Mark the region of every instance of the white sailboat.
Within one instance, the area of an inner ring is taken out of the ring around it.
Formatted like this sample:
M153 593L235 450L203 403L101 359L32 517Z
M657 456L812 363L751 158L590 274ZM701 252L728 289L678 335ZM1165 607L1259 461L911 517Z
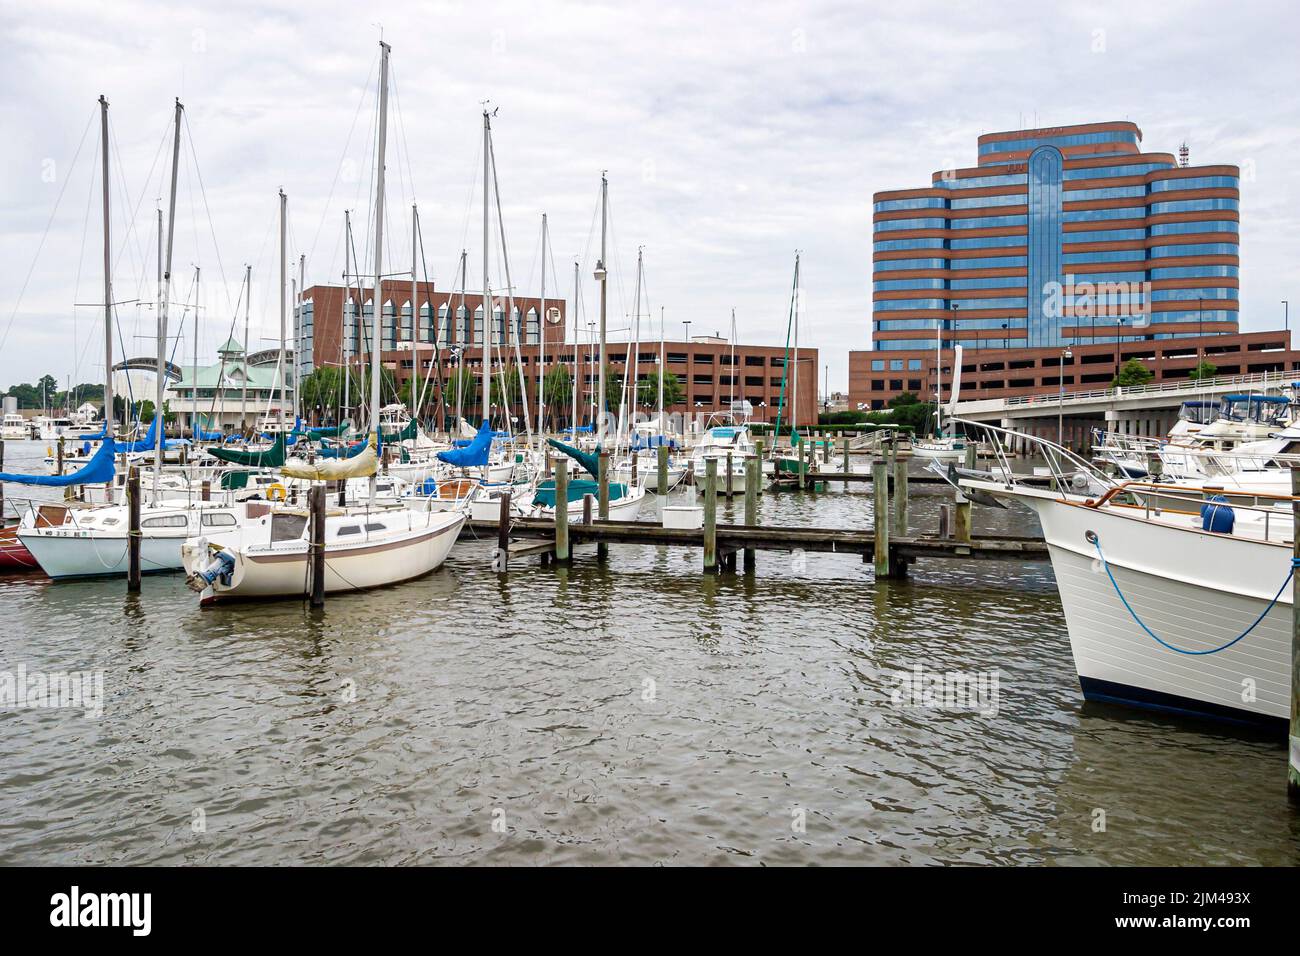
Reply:
M940 461L955 462L964 459L966 446L965 439L956 435L945 435L943 429L942 404L942 365L941 342L942 319L936 325L935 402L935 433L933 437L912 440L912 448L914 457ZM959 393L962 356L962 346L958 344L954 346L953 375L950 403L954 410Z
M317 480L346 480L369 477L369 500L363 505L327 510L324 521L324 593L350 591L392 584L426 574L441 566L452 548L465 519L464 512L409 507L404 501L386 505L379 501L376 454L383 417L380 401L381 363L381 309L376 307L373 312L370 395L371 445L352 459L326 459L319 462L296 462L285 466L285 476ZM278 506L221 533L190 538L181 549L189 586L200 593L201 606L231 600L300 596L312 589L311 564L313 553L309 515L304 509ZM381 40L381 62L374 248L375 302L380 303L383 277L384 199L384 161L386 148L389 45ZM285 343L285 197L281 191L281 353Z

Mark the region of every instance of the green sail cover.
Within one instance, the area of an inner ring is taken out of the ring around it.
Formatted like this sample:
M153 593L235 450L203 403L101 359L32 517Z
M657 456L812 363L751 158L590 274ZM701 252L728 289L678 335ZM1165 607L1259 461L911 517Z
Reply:
M599 489L596 481L585 479L574 479L568 482L566 499L571 503L582 501L589 494L598 498ZM556 502L556 492L554 480L549 479L540 483L534 496L533 503L545 507L554 507ZM623 499L627 490L626 485L619 483L609 483L609 497L611 502Z
M393 444L408 440L415 440L418 436L418 423L415 419L411 419L405 427L398 433L383 433L381 441L385 444Z
M351 426L350 420L346 420L336 427L308 429L305 433L308 440L313 442L317 442L324 437L337 437L347 434Z
M211 446L207 450L218 459L232 464L250 467L278 468L283 466L286 460L286 451L284 434L277 435L272 447L266 450L252 452Z
M553 439L547 439L548 444L577 461L593 478L598 479L598 455L584 452L574 447L565 444Z

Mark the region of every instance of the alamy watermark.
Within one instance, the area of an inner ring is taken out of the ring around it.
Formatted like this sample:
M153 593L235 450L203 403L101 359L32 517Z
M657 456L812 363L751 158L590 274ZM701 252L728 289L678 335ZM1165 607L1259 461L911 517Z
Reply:
M83 710L85 716L97 719L102 716L104 704L104 675L102 670L90 671L29 671L25 664L19 664L15 670L0 671L0 709L70 708Z
M896 685L890 694L890 701L897 706L912 708L974 712L983 717L995 717L998 712L1000 693L1000 672L995 670L978 672L930 671L918 664L909 671L900 671L885 675L894 679Z

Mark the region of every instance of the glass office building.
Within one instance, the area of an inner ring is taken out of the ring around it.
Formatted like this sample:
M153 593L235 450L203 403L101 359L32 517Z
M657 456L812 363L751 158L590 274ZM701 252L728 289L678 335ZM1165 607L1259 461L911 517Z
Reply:
M873 350L895 352L933 351L937 335L945 349L956 343L975 349L1048 348L1237 332L1238 319L1239 169L1228 165L1193 167L1167 153L1143 153L1139 128L1128 121L986 134L979 137L977 167L935 172L928 187L875 193L873 223Z

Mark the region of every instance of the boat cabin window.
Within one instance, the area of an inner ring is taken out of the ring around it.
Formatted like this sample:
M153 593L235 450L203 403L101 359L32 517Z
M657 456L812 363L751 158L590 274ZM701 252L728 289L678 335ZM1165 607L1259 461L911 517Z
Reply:
M120 519L112 517L105 517L102 523L107 526L115 525L118 524Z
M230 514L222 512L202 514L201 524L206 527L231 527L236 525L236 520L234 516Z
M176 515L169 515L147 518L141 522L141 528L163 528L184 527L188 527L188 521L185 515L178 514Z
M351 525L338 528L336 536L341 537L343 536L359 534L361 530L359 525Z
M271 530L271 543L283 541L298 540L302 538L307 526L308 518L306 514L290 514L283 513L272 515Z
M374 522L368 522L365 526L367 532L376 531L382 531L387 530L385 524Z

